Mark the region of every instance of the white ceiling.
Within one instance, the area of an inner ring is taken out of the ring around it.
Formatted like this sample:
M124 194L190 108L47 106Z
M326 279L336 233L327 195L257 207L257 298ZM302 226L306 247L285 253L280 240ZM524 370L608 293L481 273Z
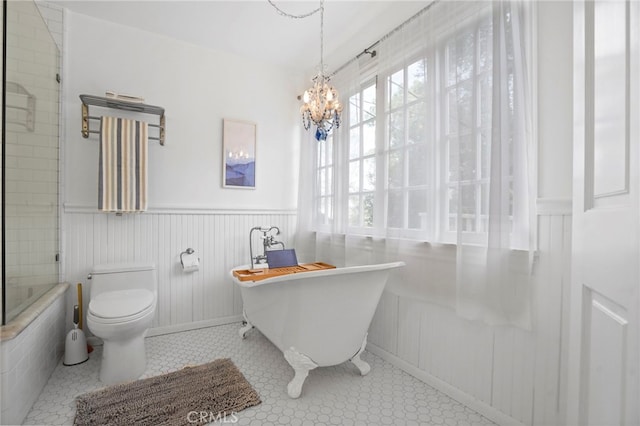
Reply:
M168 36L177 39L281 65L305 72L315 72L320 61L320 13L303 19L294 19L281 16L267 0L257 1L234 0L182 1L149 0L143 1L65 0L51 1L78 13ZM334 70L426 6L431 1L356 1L326 0L324 18L324 61L329 71ZM312 11L319 6L319 1L285 1L273 0L274 4L287 13L299 15Z

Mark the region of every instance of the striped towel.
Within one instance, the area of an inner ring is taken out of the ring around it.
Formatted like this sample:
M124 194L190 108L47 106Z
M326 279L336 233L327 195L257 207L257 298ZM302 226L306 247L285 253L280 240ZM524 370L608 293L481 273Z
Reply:
M114 117L102 116L101 121L101 144L99 162L98 205L99 211L114 212L141 212L147 210L147 167L148 145L148 124L144 122Z

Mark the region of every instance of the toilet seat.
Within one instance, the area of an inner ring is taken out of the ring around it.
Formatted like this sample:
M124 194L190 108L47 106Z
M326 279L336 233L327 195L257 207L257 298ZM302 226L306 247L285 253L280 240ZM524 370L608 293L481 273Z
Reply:
M111 324L134 321L147 315L155 310L155 296L153 292L145 289L131 289L106 292L101 293L91 300L89 304L89 313L93 321L105 324Z

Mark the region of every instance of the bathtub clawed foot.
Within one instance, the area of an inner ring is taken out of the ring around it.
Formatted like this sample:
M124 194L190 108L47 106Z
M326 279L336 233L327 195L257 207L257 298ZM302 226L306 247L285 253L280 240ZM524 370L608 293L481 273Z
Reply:
M243 339L244 339L247 332L254 328L254 327L248 320L244 311L243 312L243 319L244 317L243 325L240 329L239 332L239 336Z
M369 373L371 368L369 364L361 359L360 358L361 353L364 351L367 343L367 338L368 334L366 334L360 349L350 360L359 370L362 376L363 376Z
M284 352L284 356L287 361L295 371L295 376L290 382L287 387L289 397L294 398L298 398L301 394L303 384L307 376L309 371L314 369L319 366L313 362L309 357L296 351L295 348L292 347Z

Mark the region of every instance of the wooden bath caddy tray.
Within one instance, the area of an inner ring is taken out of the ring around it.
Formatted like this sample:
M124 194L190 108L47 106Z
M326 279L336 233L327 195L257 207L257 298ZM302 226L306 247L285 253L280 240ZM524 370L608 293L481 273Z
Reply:
M241 281L258 281L278 276L300 273L305 272L332 269L336 268L335 266L321 262L315 262L313 263L302 264L295 266L286 267L267 269L269 268L255 269L242 269L233 271L233 275Z

